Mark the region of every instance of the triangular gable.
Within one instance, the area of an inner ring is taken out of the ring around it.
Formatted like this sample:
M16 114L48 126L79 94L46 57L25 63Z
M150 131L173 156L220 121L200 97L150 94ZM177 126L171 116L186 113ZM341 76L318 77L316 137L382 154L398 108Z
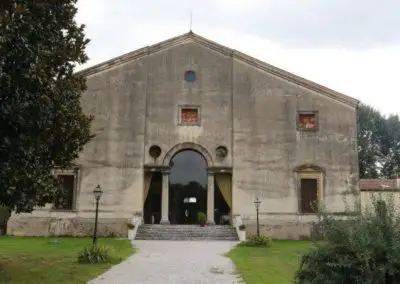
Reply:
M150 46L145 47L109 60L77 72L76 75L89 76L131 61L138 58L181 44L188 42L194 42L215 51L219 52L224 55L230 56L235 59L287 81L324 95L334 100L344 103L353 107L357 107L359 101L356 99L333 90L321 85L269 64L250 56L233 49L229 48L191 32L184 34L161 42Z

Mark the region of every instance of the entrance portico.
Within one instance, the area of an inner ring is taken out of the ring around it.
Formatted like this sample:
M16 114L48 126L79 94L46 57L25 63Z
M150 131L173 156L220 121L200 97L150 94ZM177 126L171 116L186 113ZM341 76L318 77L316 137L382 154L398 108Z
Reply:
M161 179L157 182L159 187L157 197L160 203L159 211L151 209L151 212L144 212L146 221L149 219L148 215L155 216L159 213L159 218L152 218L151 223L170 224L188 224L197 222L197 212L203 212L207 214L207 224L216 224L215 212L226 215L230 213L231 203L231 183L229 179L229 185L223 187L226 192L222 193L221 186L217 182L215 175L224 172L225 174L231 171L227 168L215 168L210 155L202 146L191 143L182 143L172 148L165 156L161 165L146 165L144 176L144 205L148 196L152 182L152 178L157 172ZM215 198L220 201L225 199L224 206L225 210L216 209ZM230 202L225 200L228 194ZM152 189L155 193L158 189ZM219 211L228 211L222 213Z

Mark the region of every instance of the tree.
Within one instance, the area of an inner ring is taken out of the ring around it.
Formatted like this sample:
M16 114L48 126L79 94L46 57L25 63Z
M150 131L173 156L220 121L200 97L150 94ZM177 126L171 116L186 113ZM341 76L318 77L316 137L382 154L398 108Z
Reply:
M360 104L358 111L358 119L359 125L358 134L359 156L359 164L360 178L377 178L379 175L379 168L378 164L381 159L381 143L383 132L384 119L378 111L369 106L362 104Z
M89 41L85 38L83 25L78 25L74 19L77 12L76 0L41 1L37 0L2 0L0 6L0 174L0 203L17 212L31 212L35 206L42 206L52 201L57 192L57 182L51 172L55 166L68 167L78 156L84 145L91 140L90 125L93 118L83 113L80 103L80 97L86 86L84 78L73 74L76 65L85 63L88 58L84 50Z
M382 146L383 144L385 149L384 153L384 162L382 168L382 176L389 178L393 178L397 177L400 173L400 120L398 115L389 115L385 122L385 129L384 138L382 142Z
M400 121L398 115L391 115L387 117L383 116L379 111L367 105L361 104L358 111L359 130L358 131L359 159L359 164L360 178L392 178L400 173Z

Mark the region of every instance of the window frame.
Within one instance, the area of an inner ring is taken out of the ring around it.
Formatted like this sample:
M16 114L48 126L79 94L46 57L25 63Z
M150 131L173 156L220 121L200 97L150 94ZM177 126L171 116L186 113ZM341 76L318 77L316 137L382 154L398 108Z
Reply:
M297 175L297 189L298 208L297 210L298 214L305 215L316 215L316 211L315 213L308 213L302 212L302 203L301 180L304 179L316 179L317 181L317 208L315 209L319 210L321 207L323 203L324 197L324 173L321 171L317 171L313 169L309 168L308 169L304 169L298 172Z
M200 105L179 105L178 108L178 125L183 126L200 126L201 124L201 109ZM198 118L196 122L186 122L182 121L182 111L186 109L193 109L197 110L197 112Z
M52 173L55 178L57 178L60 176L73 176L74 178L73 190L72 195L72 204L71 209L61 208L60 209L55 207L55 201L54 201L50 204L52 204L51 211L64 212L71 212L76 211L77 199L78 188L79 182L78 183L79 173L79 168L75 168L65 169L55 168Z
M319 129L319 112L316 110L300 110L297 112L296 123L297 129L298 131L313 132L317 132ZM304 128L300 126L301 116L304 115L315 115L316 125L314 128Z

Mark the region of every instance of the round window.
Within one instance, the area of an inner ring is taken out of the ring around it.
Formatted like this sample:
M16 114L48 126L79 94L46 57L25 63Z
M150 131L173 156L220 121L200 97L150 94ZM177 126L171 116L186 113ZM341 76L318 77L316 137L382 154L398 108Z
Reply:
M196 73L193 71L186 71L185 74L185 80L189 82L192 82L196 80Z
M216 153L217 157L221 158L225 158L227 156L228 152L227 148L224 146L220 146L216 148Z
M155 159L159 157L161 153L161 148L159 146L155 145L154 145L150 147L149 152L150 156Z

